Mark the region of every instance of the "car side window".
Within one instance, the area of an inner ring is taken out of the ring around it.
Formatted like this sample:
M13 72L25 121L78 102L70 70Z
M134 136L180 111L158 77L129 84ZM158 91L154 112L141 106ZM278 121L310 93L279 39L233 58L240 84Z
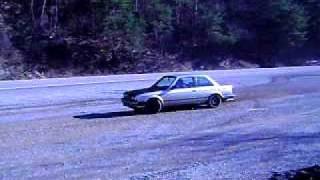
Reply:
M195 86L195 79L192 77L186 77L182 78L178 79L178 80L175 85L174 88L176 89L187 88L191 88Z
M198 87L209 86L213 86L213 83L210 81L205 77L197 77L197 85Z

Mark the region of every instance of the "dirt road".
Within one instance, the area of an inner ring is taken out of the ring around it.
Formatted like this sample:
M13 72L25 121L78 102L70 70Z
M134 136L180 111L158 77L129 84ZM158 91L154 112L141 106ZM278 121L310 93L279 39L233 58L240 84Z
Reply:
M320 67L303 67L301 68L292 68L260 70L222 71L204 72L221 82L235 85L235 92L238 96L237 101L224 104L217 109L198 108L193 110L187 109L177 109L154 115L136 115L128 109L121 106L119 98L124 90L147 86L163 74L149 75L132 75L132 81L124 81L131 76L120 76L91 79L71 79L30 82L0 82L0 179L168 179L267 179L275 171L282 171L320 164Z

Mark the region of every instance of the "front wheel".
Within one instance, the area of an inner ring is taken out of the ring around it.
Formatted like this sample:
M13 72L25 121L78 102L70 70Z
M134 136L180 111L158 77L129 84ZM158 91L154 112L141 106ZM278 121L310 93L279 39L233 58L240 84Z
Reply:
M162 102L161 104L160 100L156 99L152 99L148 101L146 105L146 112L149 113L153 114L158 113L162 110Z
M221 99L220 95L215 95L217 94L210 96L208 102L209 107L212 108L217 108L222 102L222 97Z

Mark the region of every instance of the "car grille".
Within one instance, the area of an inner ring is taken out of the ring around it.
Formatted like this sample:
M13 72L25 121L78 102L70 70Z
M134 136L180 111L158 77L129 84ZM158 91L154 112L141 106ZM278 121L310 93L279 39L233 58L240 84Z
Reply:
M128 96L124 96L124 100L129 101L135 101L135 100L134 96L132 96L126 95Z

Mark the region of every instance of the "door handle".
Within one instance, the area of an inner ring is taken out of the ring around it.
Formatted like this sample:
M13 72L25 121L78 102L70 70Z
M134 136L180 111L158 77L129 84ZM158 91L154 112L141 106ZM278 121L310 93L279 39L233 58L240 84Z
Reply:
M192 90L192 92L198 92L196 90Z

